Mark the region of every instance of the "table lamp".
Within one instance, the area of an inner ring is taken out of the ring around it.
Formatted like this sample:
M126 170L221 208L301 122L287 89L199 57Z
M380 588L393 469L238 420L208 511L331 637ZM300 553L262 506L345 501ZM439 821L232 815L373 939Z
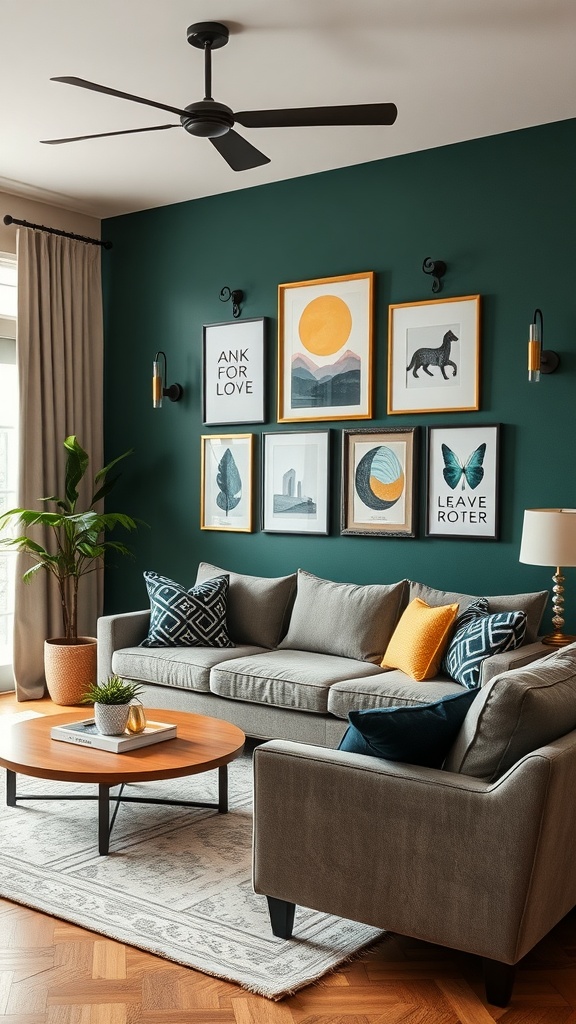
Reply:
M563 631L564 621L564 577L561 570L561 566L576 566L576 509L531 509L525 510L519 559L522 563L555 567L556 571L553 577L553 620L554 632L541 638L543 643L559 647L575 642L576 636L565 635Z

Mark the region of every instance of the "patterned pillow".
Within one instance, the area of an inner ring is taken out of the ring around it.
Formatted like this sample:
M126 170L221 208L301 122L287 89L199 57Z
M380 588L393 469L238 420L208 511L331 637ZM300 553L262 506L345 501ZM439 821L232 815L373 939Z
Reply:
M454 680L471 689L479 686L482 662L490 656L519 647L525 641L527 618L525 611L501 612L490 615L487 610L485 599L480 599L466 609L457 620L456 629L449 645L442 663L442 669Z
M228 635L226 624L226 609L229 581L227 576L220 576L188 589L169 579L147 570L144 575L151 606L151 616L148 637L139 645L145 647L161 647L192 646L222 648L234 646Z

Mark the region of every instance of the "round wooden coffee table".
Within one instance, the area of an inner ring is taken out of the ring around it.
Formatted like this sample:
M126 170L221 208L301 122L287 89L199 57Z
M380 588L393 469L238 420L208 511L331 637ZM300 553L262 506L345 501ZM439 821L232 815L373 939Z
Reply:
M6 798L8 806L16 806L17 801L36 799L94 799L98 801L98 845L100 854L108 854L110 835L120 802L157 803L217 808L220 814L228 811L228 789L227 764L241 754L246 737L238 727L215 718L190 713L146 708L147 719L177 725L177 737L120 754L51 739L50 732L54 725L69 724L87 717L87 709L56 715L41 716L16 723L6 732L0 752L0 765L7 769ZM125 784L176 778L205 772L218 768L219 776L218 803L204 803L124 796L123 789ZM17 795L16 782L18 774L56 781L95 784L99 787L97 795ZM110 796L110 790L118 785L122 787L118 795ZM110 820L110 799L117 804Z

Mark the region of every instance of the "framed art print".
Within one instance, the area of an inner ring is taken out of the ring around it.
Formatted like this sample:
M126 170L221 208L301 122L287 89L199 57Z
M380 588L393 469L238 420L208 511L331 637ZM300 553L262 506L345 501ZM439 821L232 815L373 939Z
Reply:
M427 427L427 513L426 536L441 537L456 539L498 539L499 512L498 505L498 473L500 424L495 425Z
M253 510L252 506L253 492L253 434L226 434L222 435L202 435L201 443L201 529L246 532L252 532Z
M342 484L341 535L404 537L412 538L416 536L416 465L418 427L399 430L392 428L342 430Z
M388 414L460 411L474 411L479 409L480 319L480 295L391 305L389 309L388 380Z
M266 317L205 325L203 329L203 422L207 425L265 423L265 349Z
M278 422L355 419L370 418L372 414L372 365L373 272L279 285L278 415Z
M327 535L329 531L329 431L263 433L262 529L267 532L315 534Z

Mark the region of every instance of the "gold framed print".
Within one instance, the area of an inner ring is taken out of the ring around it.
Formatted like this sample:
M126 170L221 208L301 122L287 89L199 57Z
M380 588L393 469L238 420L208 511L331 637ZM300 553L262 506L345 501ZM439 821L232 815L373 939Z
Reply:
M341 535L348 535L415 538L416 534L416 484L418 427L404 429L384 428L342 430Z
M279 285L278 402L278 422L321 421L372 418L372 363L374 271L349 275Z
M250 434L201 435L201 529L240 532L253 532L253 457L254 435Z
M479 406L480 340L480 295L389 305L388 384L388 414L477 411Z

